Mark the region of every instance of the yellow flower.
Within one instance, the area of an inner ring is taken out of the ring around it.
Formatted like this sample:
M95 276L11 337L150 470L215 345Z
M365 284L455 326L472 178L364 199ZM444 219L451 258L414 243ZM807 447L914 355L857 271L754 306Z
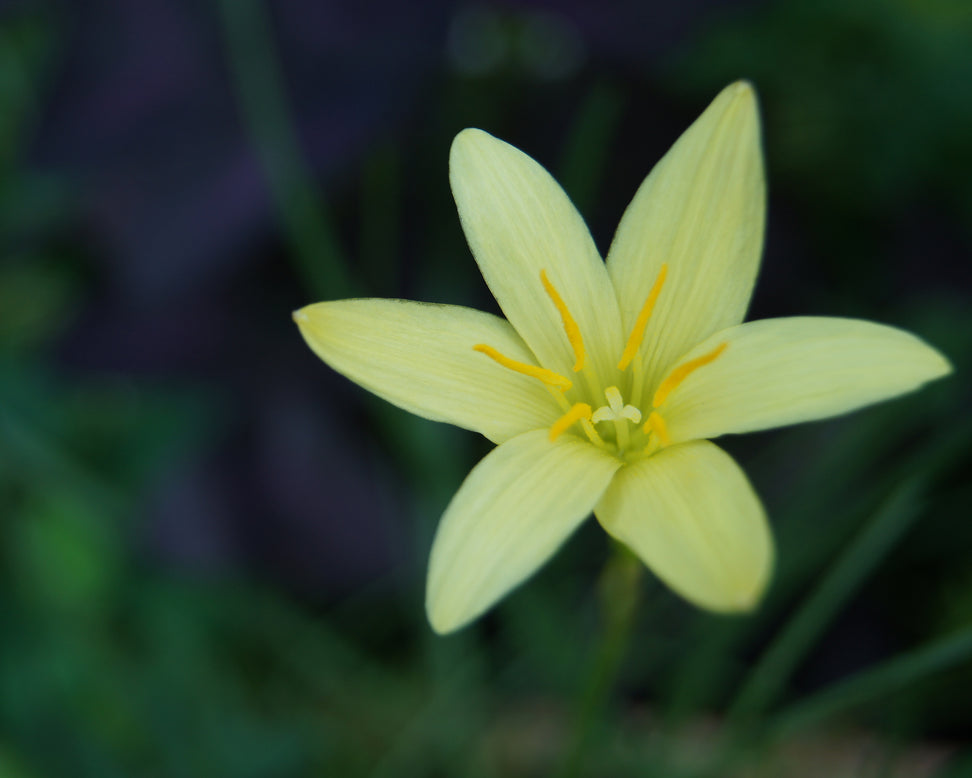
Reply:
M691 603L720 612L753 609L766 587L773 563L773 544L762 505L733 458L706 439L833 416L909 391L951 371L947 359L916 337L899 329L854 319L798 317L742 323L756 276L764 235L765 191L755 94L743 81L726 87L645 179L623 217L605 263L600 256L583 221L555 180L529 156L480 130L466 129L455 138L450 156L450 179L463 229L480 270L508 320L464 307L365 298L318 303L294 313L302 334L313 350L334 369L390 402L421 416L477 431L499 445L471 471L443 515L431 550L426 611L433 629L445 633L466 625L538 569L592 511L607 532L631 548L655 574Z

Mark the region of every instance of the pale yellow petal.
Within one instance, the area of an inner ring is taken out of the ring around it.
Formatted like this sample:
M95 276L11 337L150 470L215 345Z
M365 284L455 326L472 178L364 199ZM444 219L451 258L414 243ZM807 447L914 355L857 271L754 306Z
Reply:
M565 436L551 444L546 431L533 431L514 438L495 449L473 469L450 504L439 525L431 552L426 603L430 624L440 633L454 631L474 619L544 564L592 510L621 462L577 437Z
M791 317L750 322L717 333L678 360L678 365L708 352L721 343L728 344L716 359L690 373L670 394L660 409L672 441L714 437L721 434L753 431L843 414L857 408L915 390L927 382L950 373L950 364L940 353L915 336L900 329L861 320L820 317Z
M705 440L669 448L619 471L594 511L600 523L613 536L630 547L660 579L688 601L707 609L724 612L751 610L759 601L769 580L773 564L773 543L763 507L743 472L729 455Z
M480 130L466 129L453 142L450 160L450 181L467 241L484 277L501 309L544 366L563 374L574 366L576 355L566 335L561 315L540 278L544 270L578 326L588 358L602 375L617 361L616 351L623 345L617 302L603 262L585 224L560 186L539 164L514 147Z
M673 360L712 333L743 321L762 252L765 214L765 189L757 105L751 85L740 81L724 89L695 123L682 135L645 180L623 216L608 255L607 266L617 291L626 338L665 264L668 270L650 317L640 353L647 362L647 385L651 385Z
M462 307L382 299L354 299L311 304L293 315L304 338L317 355L337 371L382 398L420 416L476 431L499 443L532 428L548 427L562 413L547 388L538 380L507 369L472 347L485 343L514 360L532 363L533 357L508 322L490 314Z

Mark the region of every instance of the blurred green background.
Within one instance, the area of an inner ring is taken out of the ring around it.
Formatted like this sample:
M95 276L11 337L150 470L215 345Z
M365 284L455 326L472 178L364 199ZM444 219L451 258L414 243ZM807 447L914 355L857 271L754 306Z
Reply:
M591 4L579 0L491 3L294 0L39 0L0 3L0 778L55 776L948 776L972 775L972 431L967 374L972 363L972 5L966 0L822 0ZM651 580L643 585L628 647L601 641L598 601L615 583L599 576L608 541L592 522L541 573L469 630L441 639L427 627L422 606L425 562L438 516L487 441L389 408L331 372L302 344L289 312L309 302L352 295L400 297L494 308L464 242L447 183L448 144L463 126L479 126L524 149L559 177L603 249L642 176L724 85L743 76L756 84L762 109L771 204L765 259L749 317L813 314L869 318L914 330L953 359L955 375L917 394L837 420L721 441L743 464L767 505L778 540L778 569L767 602L754 617L730 619L697 612Z

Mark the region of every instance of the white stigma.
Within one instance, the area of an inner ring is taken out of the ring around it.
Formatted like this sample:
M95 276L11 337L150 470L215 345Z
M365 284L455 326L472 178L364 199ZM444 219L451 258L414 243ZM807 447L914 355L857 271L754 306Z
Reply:
M625 418L635 424L640 423L642 415L639 409L630 404L625 405L619 389L615 386L610 386L604 392L609 405L600 407L593 413L591 420L594 424L603 421L618 421Z

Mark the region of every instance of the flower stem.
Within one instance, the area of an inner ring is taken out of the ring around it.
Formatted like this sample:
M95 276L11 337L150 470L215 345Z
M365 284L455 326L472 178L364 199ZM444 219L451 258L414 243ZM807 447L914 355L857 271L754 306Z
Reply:
M640 596L640 579L644 566L625 546L614 543L611 554L598 580L598 596L602 617L601 634L589 675L578 698L575 710L571 744L565 752L559 773L562 778L575 778L582 774L583 764L605 715L607 704L625 655L634 622L634 617Z

